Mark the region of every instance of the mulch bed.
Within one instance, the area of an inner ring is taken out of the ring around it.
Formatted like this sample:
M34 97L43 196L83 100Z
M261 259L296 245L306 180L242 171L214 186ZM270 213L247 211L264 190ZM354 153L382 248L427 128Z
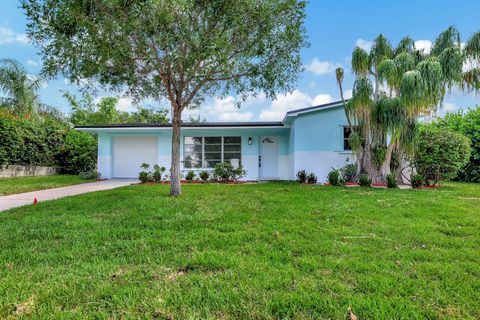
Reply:
M217 182L207 181L209 182L196 181L192 181L182 180L180 181L182 185L193 184L225 184L229 185L246 184L255 184L258 182L256 181L235 181ZM142 184L149 185L153 185L158 184L169 185L171 181L163 181L159 182L149 182L143 183L141 182L137 183L132 184L134 185L144 185Z

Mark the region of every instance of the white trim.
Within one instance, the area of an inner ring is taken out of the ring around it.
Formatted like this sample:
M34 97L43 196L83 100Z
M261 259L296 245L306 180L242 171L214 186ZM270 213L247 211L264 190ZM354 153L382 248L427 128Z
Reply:
M301 114L307 113L320 111L330 109L332 108L343 107L343 102L339 102L338 104L334 104L329 106L325 106L319 105L318 108L312 108L307 110L299 111L292 110L290 113L287 112L283 120L282 119L282 123L286 123L285 122L288 117L295 117Z
M81 131L89 132L106 131L110 131L113 133L112 131L146 131L167 130L171 130L171 127L94 127L92 128L75 128L76 130ZM229 126L227 127L181 127L182 130L200 130L233 129L287 129L291 126L253 126L249 127L239 126Z

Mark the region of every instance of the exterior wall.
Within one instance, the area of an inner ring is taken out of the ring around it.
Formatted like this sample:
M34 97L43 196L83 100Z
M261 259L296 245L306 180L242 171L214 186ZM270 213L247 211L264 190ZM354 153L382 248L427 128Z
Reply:
M39 176L46 176L59 174L61 171L61 167L37 166L30 166L12 165L3 166L5 167L0 166L0 178L16 177Z
M259 140L261 136L268 135L278 136L278 179L289 179L288 128L253 128L243 129L239 128L225 129L217 129L207 128L195 129L187 128L182 130L180 153L181 159L183 161L183 144L185 136L240 136L242 139L242 163L248 175L243 180L258 180L259 170L258 171ZM171 130L153 130L144 134L141 130L130 132L122 132L113 130L108 132L98 132L98 170L103 178L112 179L113 157L113 138L121 136L136 136L140 135L149 136L157 136L159 145L158 148L158 164L168 169L170 168L171 156ZM189 170L199 171L212 169L183 169L183 162L181 168L185 172ZM249 137L252 138L252 145L248 144Z
M289 174L291 179L295 179L298 171L303 169L316 174L319 182L325 182L329 171L333 168L339 168L346 164L347 159L352 159L352 151L343 151L343 127L347 125L347 120L342 106L299 115L292 121L289 145L291 151L290 156L293 171Z

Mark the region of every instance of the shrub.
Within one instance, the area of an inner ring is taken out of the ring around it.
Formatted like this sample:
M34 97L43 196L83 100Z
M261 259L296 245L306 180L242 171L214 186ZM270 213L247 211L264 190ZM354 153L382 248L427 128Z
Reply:
M88 172L80 172L79 174L79 178L83 180L90 180L97 179L97 180L101 178L101 175L96 171L90 171Z
M338 170L334 169L328 173L327 178L328 182L333 186L339 186L341 185L340 174Z
M88 172L96 169L97 149L97 141L96 137L89 133L70 130L66 135L59 156L59 165L63 167L65 171L71 173Z
M360 174L359 176L359 180L358 182L360 186L367 187L371 185L371 179L367 176L369 175L364 174Z
M213 173L213 177L215 180L224 181L235 181L245 176L246 172L243 168L242 164L240 163L238 167L234 168L232 164L228 162L222 162L215 165Z
M300 183L305 183L307 179L307 174L305 170L302 170L298 171L296 175L297 177L297 181Z
M438 128L431 125L425 125L420 128L416 138L415 144L414 163L417 173L423 176L426 182L430 183L431 180L435 185L439 180L446 179L451 179L455 177L457 173L468 161L470 154L470 141L464 136L444 128Z
M468 110L468 112L464 113L460 111L456 113L448 113L444 118L439 118L437 122L433 124L434 126L447 129L464 135L471 141L471 152L469 162L460 169L455 178L462 181L473 182L480 182L480 107L476 107L476 108Z
M390 188L397 188L397 181L396 177L392 174L388 174L386 177L387 187Z
M193 179L194 179L196 175L194 171L188 171L186 175L185 174L185 179L189 182L193 181Z
M208 181L210 177L210 173L208 171L204 170L202 171L200 171L199 175L200 179L204 182L207 182Z
M166 170L166 168L162 166L161 168L158 164L155 164L153 167L152 180L156 182L160 182L162 179L162 175Z
M357 166L356 164L346 164L345 166L340 169L340 178L344 183L349 182L356 182Z
M413 188L417 188L421 187L424 183L424 177L422 175L418 174L413 174L411 177L411 184Z
M317 182L317 176L313 173L309 173L311 174L308 174L306 179L307 183L312 184L318 183Z
M150 169L150 165L146 163L144 163L139 167L142 169L143 169L139 174L139 179L142 183L146 183L147 182L152 181L152 177L150 172L146 170Z

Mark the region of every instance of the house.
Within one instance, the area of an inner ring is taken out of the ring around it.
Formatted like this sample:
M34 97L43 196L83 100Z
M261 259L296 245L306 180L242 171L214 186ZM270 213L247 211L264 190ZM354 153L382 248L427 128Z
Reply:
M294 180L298 171L304 169L317 175L319 181L325 181L330 169L342 167L352 156L348 141L349 131L343 105L340 101L321 105L289 111L281 122L218 122L184 123L181 132L181 167L183 172L190 170L210 170L220 161L229 161L235 165L241 162L247 173L245 180ZM98 134L98 171L105 178L137 178L142 163L157 164L169 168L171 159L171 139L172 133L171 124L111 124L113 125L76 126L77 130Z

